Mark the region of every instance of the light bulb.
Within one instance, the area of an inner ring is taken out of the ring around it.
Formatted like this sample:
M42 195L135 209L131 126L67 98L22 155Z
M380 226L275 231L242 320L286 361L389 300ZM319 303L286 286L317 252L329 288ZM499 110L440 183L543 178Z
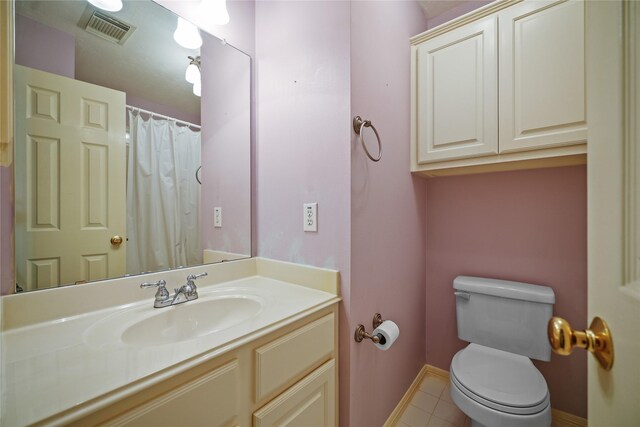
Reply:
M227 9L226 4L226 0L205 0L205 4L204 6L206 10L205 15L213 24L218 25L224 25L228 23L230 19Z
M199 78L193 85L193 94L199 97L201 96L201 82Z
M200 35L197 27L193 24L180 17L178 17L177 27L175 31L173 36L175 41L180 45L188 49L198 49L202 44L202 39Z
M112 12L116 12L121 10L123 6L122 0L88 0L89 3L96 7L106 11Z
M200 71L198 67L195 63L191 63L187 68L185 73L185 77L186 81L193 84L194 83L198 80L200 79Z

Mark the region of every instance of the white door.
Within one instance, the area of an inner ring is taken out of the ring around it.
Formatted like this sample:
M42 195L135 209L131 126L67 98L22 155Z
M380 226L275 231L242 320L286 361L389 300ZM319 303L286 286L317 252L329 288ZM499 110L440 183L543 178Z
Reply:
M594 358L589 357L589 427L640 426L640 151L640 4L635 1L616 1L586 1L587 22L588 130L588 300L589 321L593 316L600 316L608 323L612 334L614 350L614 364L609 372L599 367Z
M25 290L36 289L120 276L125 273L125 244L111 244L111 238L116 235L124 236L126 223L125 198L126 161L125 156L125 93L21 66L15 66L16 127L15 132L15 212L16 282Z

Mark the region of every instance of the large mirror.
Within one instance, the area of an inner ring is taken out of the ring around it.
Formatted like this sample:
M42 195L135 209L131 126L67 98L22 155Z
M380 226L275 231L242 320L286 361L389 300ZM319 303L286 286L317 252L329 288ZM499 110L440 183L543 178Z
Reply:
M178 16L149 0L125 1L122 10L108 13L84 1L15 0L15 57L14 78L15 114L14 199L1 202L14 204L15 244L14 258L16 291L26 291L234 259L251 256L250 119L250 57L201 30L202 46L185 48L174 40Z

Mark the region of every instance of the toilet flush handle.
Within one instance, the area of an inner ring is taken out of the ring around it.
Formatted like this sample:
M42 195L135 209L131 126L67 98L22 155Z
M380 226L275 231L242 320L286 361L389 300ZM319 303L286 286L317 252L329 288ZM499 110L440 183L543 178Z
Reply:
M577 331L571 328L571 326L565 319L558 317L552 317L548 323L548 337L552 350L558 354L565 356L569 355L575 347L586 349L594 355L602 367L606 370L610 370L613 365L614 357L612 336L607 324L604 320L597 316L593 319L589 329L582 331Z
M454 294L455 296L463 299L468 300L470 299L470 294L469 292L455 291Z

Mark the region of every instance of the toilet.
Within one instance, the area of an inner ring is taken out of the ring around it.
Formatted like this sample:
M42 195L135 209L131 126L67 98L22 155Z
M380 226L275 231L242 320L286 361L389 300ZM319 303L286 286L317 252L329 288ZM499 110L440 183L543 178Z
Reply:
M471 343L453 356L450 369L451 396L456 405L471 419L473 427L547 427L551 425L550 397L545 379L532 363L531 359L549 361L551 353L547 338L547 322L551 317L555 296L553 290L548 287L517 282L466 276L458 276L453 283L455 297L458 338Z

